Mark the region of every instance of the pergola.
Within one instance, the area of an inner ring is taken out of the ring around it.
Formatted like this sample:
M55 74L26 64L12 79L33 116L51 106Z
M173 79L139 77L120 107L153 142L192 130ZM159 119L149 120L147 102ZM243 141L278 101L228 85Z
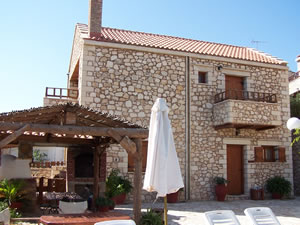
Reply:
M139 221L141 213L142 165L142 140L148 137L148 129L142 127L111 115L80 106L77 104L68 103L64 104L30 109L0 114L0 149L8 145L14 144L19 146L19 153L21 149L21 157L26 158L32 157L32 147L28 152L28 147L22 148L27 142L31 145L65 146L65 147L85 145L93 147L94 151L94 178L93 192L94 200L98 197L99 191L99 179L100 157L110 144L119 144L129 153L134 155L134 200L134 217L135 221Z

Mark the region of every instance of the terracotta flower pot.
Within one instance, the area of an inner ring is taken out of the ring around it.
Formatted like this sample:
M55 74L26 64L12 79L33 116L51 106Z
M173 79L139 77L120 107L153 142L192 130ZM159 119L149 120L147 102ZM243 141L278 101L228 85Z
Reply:
M178 192L179 194L178 190L177 192L169 194L167 194L167 202L170 203L176 203L178 200Z
M126 193L122 193L122 194L115 196L111 198L115 203L115 205L119 204L123 204L125 201L126 197Z
M276 193L272 193L272 199L280 199L284 196L282 194Z
M225 184L217 184L215 188L216 195L217 197L217 201L224 201L227 194L227 188Z
M10 208L20 209L22 206L22 202L12 202L10 206Z
M101 206L97 209L99 209L99 212L108 212L109 210L109 206Z

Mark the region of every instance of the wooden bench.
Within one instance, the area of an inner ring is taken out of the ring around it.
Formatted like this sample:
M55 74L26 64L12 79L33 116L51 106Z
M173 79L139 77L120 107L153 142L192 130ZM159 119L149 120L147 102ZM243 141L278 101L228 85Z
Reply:
M39 222L45 225L93 225L97 222L107 221L112 220L127 220L131 219L129 216L122 214L118 212L100 212L98 213L94 213L74 214L62 214L45 216L41 216Z

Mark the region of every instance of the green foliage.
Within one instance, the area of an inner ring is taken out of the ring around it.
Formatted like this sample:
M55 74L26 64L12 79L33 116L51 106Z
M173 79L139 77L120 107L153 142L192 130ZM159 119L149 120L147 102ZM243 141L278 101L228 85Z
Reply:
M25 192L24 194L24 190L21 189L24 187L24 181L22 180L13 180L7 181L9 180L5 179L1 181L0 182L0 192L4 197L6 201L7 201L9 205L13 202L19 201L19 200L23 199Z
M0 204L0 212L7 208L8 207L8 203L7 202L1 201Z
M142 217L141 217L139 225L163 225L163 222L161 216L157 213L155 212L151 209L147 209L147 212L146 213L142 213Z
M114 204L113 200L109 199L111 198L105 197L98 197L96 200L96 204L98 207L107 206L114 206Z
M40 150L36 149L33 151L33 161L36 162L42 162L46 160L48 156L46 153L41 153Z
M299 119L300 115L300 93L299 93L295 94L296 95L290 97L290 105L291 113L291 117L298 117Z
M228 180L224 179L226 178L220 177L215 177L214 180L215 183L218 184L224 184L228 183Z
M10 207L10 212L11 218L21 218L22 216L22 214L15 209L11 209Z
M107 177L106 182L106 195L110 198L119 195L123 193L128 193L132 190L132 186L129 180L119 175L120 171L117 169L113 169L109 176Z
M11 218L20 218L22 215L15 209L9 208L10 212ZM0 202L0 212L9 207L7 202L1 201Z
M275 177L270 178L267 180L266 187L267 191L271 193L277 193L283 195L288 195L291 191L291 185L290 181L287 180L283 177L279 176L275 176Z

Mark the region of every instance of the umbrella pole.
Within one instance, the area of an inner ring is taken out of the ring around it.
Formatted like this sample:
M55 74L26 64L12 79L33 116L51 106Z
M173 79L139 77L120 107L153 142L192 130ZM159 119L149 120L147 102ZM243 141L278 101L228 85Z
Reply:
M164 199L164 225L167 225L168 224L167 213L167 196L165 196Z

